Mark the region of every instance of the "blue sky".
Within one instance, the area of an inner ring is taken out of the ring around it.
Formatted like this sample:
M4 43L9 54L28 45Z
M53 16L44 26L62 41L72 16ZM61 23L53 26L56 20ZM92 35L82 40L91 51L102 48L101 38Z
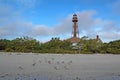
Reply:
M96 35L99 35L103 42L107 42L120 39L120 0L74 0L0 0L0 39L6 38L7 39L12 39L24 36L27 36L32 37L42 42L48 41L49 40L53 37L60 37L61 40L66 39L71 37L73 23L72 22L72 16L75 12L76 13L78 17L79 37L86 36L87 36L90 38L96 38Z

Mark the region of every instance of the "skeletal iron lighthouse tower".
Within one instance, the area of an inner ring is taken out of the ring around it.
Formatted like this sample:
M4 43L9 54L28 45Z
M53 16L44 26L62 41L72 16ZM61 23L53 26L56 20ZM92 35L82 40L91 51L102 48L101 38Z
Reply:
M78 21L76 13L75 15L74 13L72 21L73 23L73 30L72 34L73 32L73 37L77 37L78 34L79 36L79 32L77 23Z
M73 43L78 43L80 40L79 35L78 24L77 26L78 19L76 14L74 14L72 19L73 25L73 27L72 38L70 38L67 40Z

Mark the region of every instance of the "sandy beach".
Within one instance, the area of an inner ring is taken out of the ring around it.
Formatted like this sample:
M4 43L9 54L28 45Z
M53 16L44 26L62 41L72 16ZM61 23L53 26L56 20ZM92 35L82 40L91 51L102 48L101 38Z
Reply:
M88 55L82 54L43 54L25 53L8 53L0 52L0 80L120 80L120 55L104 54L86 54Z

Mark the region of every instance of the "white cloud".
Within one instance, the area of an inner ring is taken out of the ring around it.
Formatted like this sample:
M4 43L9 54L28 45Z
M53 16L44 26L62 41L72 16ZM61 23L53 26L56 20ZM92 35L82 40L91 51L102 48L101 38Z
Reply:
M24 36L30 36L35 38L39 38L41 40L47 39L46 37L50 38L51 37L55 37L53 36L59 37L63 39L63 38L65 39L71 37L72 29L73 25L72 18L73 14L69 14L66 18L62 19L59 23L54 26L48 26L39 24L39 25L34 24L31 22L24 21L20 18L18 18L19 15L14 16L15 13L16 15L16 12L13 12L11 15L12 10L6 7L5 11L0 8L0 17L2 17L0 20L0 38L8 38ZM98 13L94 10L88 10L84 11L76 12L76 13L78 16L78 22L79 32L80 37L85 36L92 37L90 38L94 38L97 36L95 35L100 35L100 38L104 41L109 41L117 39L120 39L120 34L119 29L120 31L120 26L117 26L114 22L110 20L106 20L98 17L97 18L93 17ZM5 17L4 15L3 17L1 16L5 14L2 13L6 13ZM12 16L11 21L7 21L10 20L10 16L11 18ZM7 15L9 16L6 16ZM43 38L40 38L41 37Z
M116 25L113 21L109 20L104 20L106 19L102 20L104 19L97 17L99 18L94 18L94 16L95 16L97 12L94 10L90 10L88 11L76 12L78 16L78 18L79 22L78 20L79 33L80 31L79 35L82 36L90 36L88 37L94 38L97 36L95 35L100 35L100 38L104 41L109 41L117 39L120 39L120 33L117 31L120 30L120 26L116 26ZM72 24L73 26L72 19L72 15L74 14L70 14L67 18L63 19L63 21L61 21L61 24L55 26L54 29L53 28L55 35L56 33L59 34L63 34L61 35L65 34L69 34L69 36L72 32Z
M27 33L25 32L32 28L32 23L29 23L20 21L16 21L5 25L0 26L0 38L11 38L23 36L26 35L23 33Z
M29 25L30 28L31 23L25 22L22 20L21 15L19 11L14 11L12 7L9 5L0 5L0 38L12 38L18 36L20 36L22 33L23 35L23 33Z
M29 30L30 31L25 34L36 37L39 36L47 36L52 35L50 33L51 31L52 30L47 27L43 25L39 25L35 26L35 25Z
M102 28L99 32L101 36L104 41L108 41L120 39L120 31L119 33L120 27L118 25L117 27L113 21L106 21L106 22Z
M38 2L38 0L14 0L17 4L27 8L31 8L35 6ZM40 1L41 0L39 0L39 1Z
M87 35L88 33L87 31L89 30L90 33L90 29L92 31L94 28L94 26L100 24L102 20L100 18L94 19L93 17L96 13L96 11L94 10L90 10L88 11L76 12L76 13L78 17L78 26L80 34L81 35L83 36L83 34ZM63 34L61 35L65 34L69 34L70 35L69 38L71 35L73 27L73 23L72 20L73 14L69 14L71 15L67 15L69 16L67 17L62 20L61 19L61 24L57 25L53 28L54 34Z
M76 13L78 17L78 24L79 30L80 32L86 29L91 28L93 27L91 26L98 24L101 20L100 19L96 19L96 23L92 17L96 12L97 11L91 10L89 11L76 12ZM65 18L61 20L60 24L56 25L52 28L52 32L53 30L52 34L71 34L72 33L73 25L72 19L73 15L74 14L71 14L69 15Z
M17 8L19 4L21 6L23 6L21 7L32 8L33 7L40 2L42 1L40 0L0 0L0 3L5 5L6 4L14 3L16 6Z
M55 26L54 26L53 30L53 34L66 34L71 32L72 30L72 25L73 27L72 20L72 15L69 15L68 17L61 20L61 24L59 24Z

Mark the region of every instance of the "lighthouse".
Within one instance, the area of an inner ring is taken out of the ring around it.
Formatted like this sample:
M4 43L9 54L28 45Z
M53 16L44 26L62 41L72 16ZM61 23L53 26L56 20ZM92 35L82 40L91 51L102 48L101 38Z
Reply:
M77 25L78 19L76 14L74 14L72 20L73 24L73 28L72 37L67 40L73 43L78 43L80 40L79 36L78 23Z
M73 26L73 37L77 37L77 34L79 34L78 29L77 21L78 23L78 21L76 13L75 15L74 13L72 21L74 25Z

